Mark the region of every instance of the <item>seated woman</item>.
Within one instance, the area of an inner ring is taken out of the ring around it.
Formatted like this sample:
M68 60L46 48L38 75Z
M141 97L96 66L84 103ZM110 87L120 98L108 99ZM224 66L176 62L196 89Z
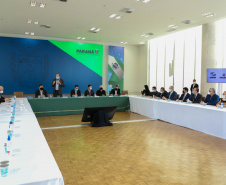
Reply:
M148 85L144 85L144 90L142 91L142 95L145 96L151 96L151 93L149 89Z

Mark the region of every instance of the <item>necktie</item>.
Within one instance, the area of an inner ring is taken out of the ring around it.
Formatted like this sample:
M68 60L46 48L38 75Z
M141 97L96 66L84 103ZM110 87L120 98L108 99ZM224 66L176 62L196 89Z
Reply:
M183 98L183 102L186 96L186 94L184 94Z
M117 95L117 90L115 90L115 95Z
M91 91L89 89L89 94L91 97Z

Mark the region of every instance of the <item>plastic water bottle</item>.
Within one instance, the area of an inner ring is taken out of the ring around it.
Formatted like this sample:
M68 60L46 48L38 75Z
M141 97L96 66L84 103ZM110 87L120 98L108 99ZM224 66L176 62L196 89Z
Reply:
M11 151L11 139L8 135L7 144L7 154L10 155Z
M221 102L221 109L223 109L223 102Z

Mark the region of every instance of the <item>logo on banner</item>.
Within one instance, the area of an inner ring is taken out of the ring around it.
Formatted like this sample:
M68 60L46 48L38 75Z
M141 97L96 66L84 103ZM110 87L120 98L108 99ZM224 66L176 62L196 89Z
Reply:
M117 63L112 63L112 68L115 70L119 68L119 64Z
M224 72L220 78L223 79L225 79L226 78L226 74Z
M216 73L215 72L211 72L210 74L210 78L216 78Z

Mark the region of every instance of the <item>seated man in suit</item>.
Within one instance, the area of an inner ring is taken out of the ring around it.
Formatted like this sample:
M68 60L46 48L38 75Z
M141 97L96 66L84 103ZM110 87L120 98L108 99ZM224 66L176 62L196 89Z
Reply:
M71 94L70 92L72 98L72 96L76 96L75 97L81 96L81 91L79 90L79 86L77 85L75 85L75 88L71 90Z
M200 103L202 100L202 96L199 92L199 89L198 88L194 88L192 92L192 94L188 101L189 101L193 103Z
M216 106L216 105L219 101L219 97L216 93L215 95L215 89L214 88L210 88L209 91L208 95L207 95L205 100L200 102L202 103L201 104L207 103L205 104L209 105L213 105Z
M157 97L159 93L154 85L152 88L152 96L153 96Z
M168 93L163 86L162 88L161 86L160 91L157 96L153 97L156 99L161 98L162 99L164 97L168 98Z
M174 88L175 87L171 86L169 88L168 98L166 97L162 97L163 100L167 100L168 99L173 100L177 100L177 94L174 90Z
M0 96L0 103L11 100L10 98L6 98L2 96ZM2 86L0 86L0 94L3 94L4 90L4 87Z
M44 87L43 84L40 84L39 87L38 91L37 89L35 93L35 98L42 97L48 97L47 91L43 89L45 88Z
M84 93L84 96L94 96L94 91L92 89L92 85L89 84L88 87L88 91L87 89Z
M120 96L121 92L118 85L115 85L115 88L111 90L110 95Z
M99 87L99 90L96 91L96 95L99 96L106 96L106 93L104 89L103 91L103 86L101 84Z
M184 102L188 102L187 101L190 97L191 96L188 92L188 88L186 87L184 87L183 90L182 94L178 100L178 101L181 100Z

